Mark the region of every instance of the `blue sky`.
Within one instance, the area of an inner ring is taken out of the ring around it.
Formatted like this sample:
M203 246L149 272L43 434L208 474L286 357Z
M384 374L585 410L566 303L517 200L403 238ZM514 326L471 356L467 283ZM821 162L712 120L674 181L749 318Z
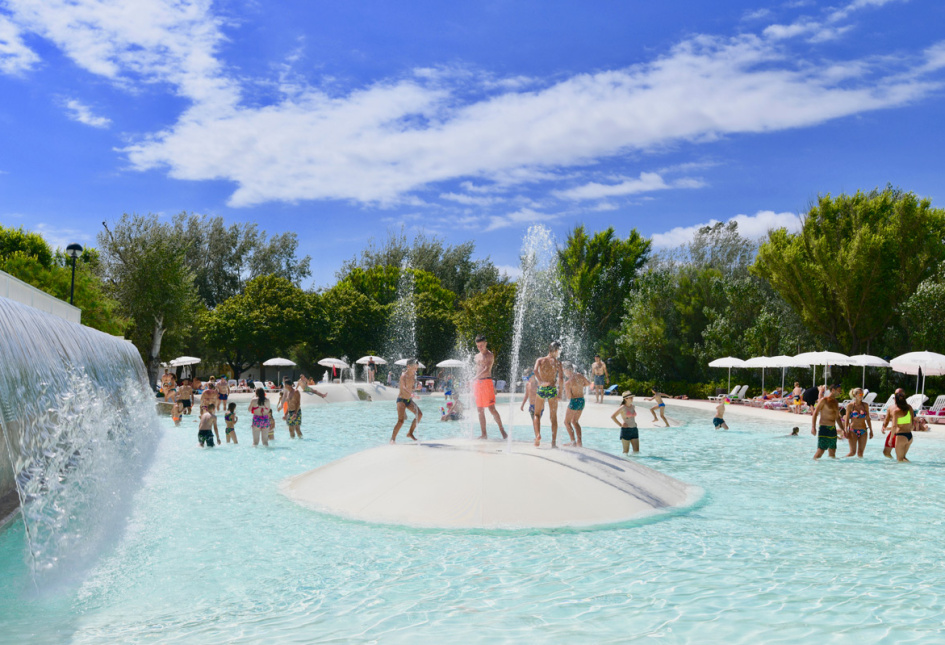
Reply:
M759 237L771 226L797 227L797 216L817 195L894 184L943 204L945 63L945 4L936 0L866 0L762 2L543 1L389 2L127 0L0 0L0 223L40 231L55 244L93 243L102 223L126 212L173 214L183 210L257 223L271 233L293 230L313 260L313 285L329 285L340 263L389 230L425 231L455 243L475 239L478 253L504 266L516 266L521 237L531 223L546 222L560 238L577 223L594 230L613 225L622 236L635 226L660 248L684 243L696 225L736 217L747 234Z

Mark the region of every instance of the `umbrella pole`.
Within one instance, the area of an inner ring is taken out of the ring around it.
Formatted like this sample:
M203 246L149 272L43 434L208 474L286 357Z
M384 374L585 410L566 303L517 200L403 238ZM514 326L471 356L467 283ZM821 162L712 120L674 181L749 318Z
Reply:
M865 372L866 366L863 366L863 373L861 389L865 389Z
M763 394L765 390L764 386L765 380L765 369L763 366L762 371L762 388Z
M784 390L784 386L785 374L786 368L782 367L782 373L781 390L782 396L783 398Z
M731 392L731 386L730 388L731 380L731 367L729 367L728 370L728 391Z

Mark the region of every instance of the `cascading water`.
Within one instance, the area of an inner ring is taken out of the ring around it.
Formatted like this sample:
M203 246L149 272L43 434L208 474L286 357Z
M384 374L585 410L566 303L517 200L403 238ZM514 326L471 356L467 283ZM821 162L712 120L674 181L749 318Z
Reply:
M387 339L384 356L388 359L391 364L398 359L417 357L415 291L415 282L414 275L409 262L409 258L405 258L402 264L398 283L397 296L388 323Z
M104 544L119 533L126 507L139 483L160 432L145 368L136 349L127 341L78 325L4 298L0 298L0 492L16 487L28 542L28 556L35 574L83 566L97 556Z
M531 366L537 358L546 354L550 342L557 340L562 344L561 358L575 362L583 362L583 345L573 326L565 317L565 292L560 282L557 265L557 247L552 232L543 225L535 225L530 227L524 237L520 253L522 274L517 283L513 342L511 357L509 419L513 413L516 400L515 384L521 383L523 368ZM511 450L512 433L509 432L508 449ZM558 422L563 426L563 413Z

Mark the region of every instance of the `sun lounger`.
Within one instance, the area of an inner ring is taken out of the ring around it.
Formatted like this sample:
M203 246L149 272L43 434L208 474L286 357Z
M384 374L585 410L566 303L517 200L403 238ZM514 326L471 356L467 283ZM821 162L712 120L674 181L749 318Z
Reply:
M739 390L741 386L740 385L736 385L729 394L722 394L709 397L709 400L720 401L728 397L732 397L736 395Z
M939 395L936 399L932 406L927 410L921 412L919 413L925 416L940 416L945 415L945 395Z
M916 394L907 398L907 402L912 408L918 412L920 412L923 404L928 400L927 396L923 394Z
M618 384L613 384L604 390L604 394L610 395L615 394L618 388Z
M734 394L729 397L733 403L743 403L749 387L748 385L744 385Z

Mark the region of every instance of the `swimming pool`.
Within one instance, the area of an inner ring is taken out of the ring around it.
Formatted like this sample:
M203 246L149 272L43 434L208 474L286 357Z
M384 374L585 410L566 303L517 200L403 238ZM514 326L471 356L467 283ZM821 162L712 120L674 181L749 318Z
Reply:
M389 439L394 404L364 403L305 408L303 442L291 442L281 421L273 449L252 449L246 414L241 414L239 447L198 450L195 424L168 425L122 535L80 579L63 578L36 591L24 560L24 529L19 521L0 534L0 641L39 643L81 643L426 642L450 639L458 643L509 641L615 643L657 637L668 643L847 642L930 642L943 637L945 582L940 545L945 511L945 442L918 437L907 466L883 459L880 439L869 442L866 459L813 462L814 437L787 438L789 419L780 428L731 418L732 430L713 431L709 413L674 408L670 415L684 423L682 428L640 430L645 464L707 491L700 506L662 520L608 530L495 532L419 530L348 522L309 511L279 494L282 479ZM456 436L459 427L434 421L439 403L426 400L420 438ZM619 452L618 429L585 429L587 446ZM517 427L515 437L526 438L530 430Z

